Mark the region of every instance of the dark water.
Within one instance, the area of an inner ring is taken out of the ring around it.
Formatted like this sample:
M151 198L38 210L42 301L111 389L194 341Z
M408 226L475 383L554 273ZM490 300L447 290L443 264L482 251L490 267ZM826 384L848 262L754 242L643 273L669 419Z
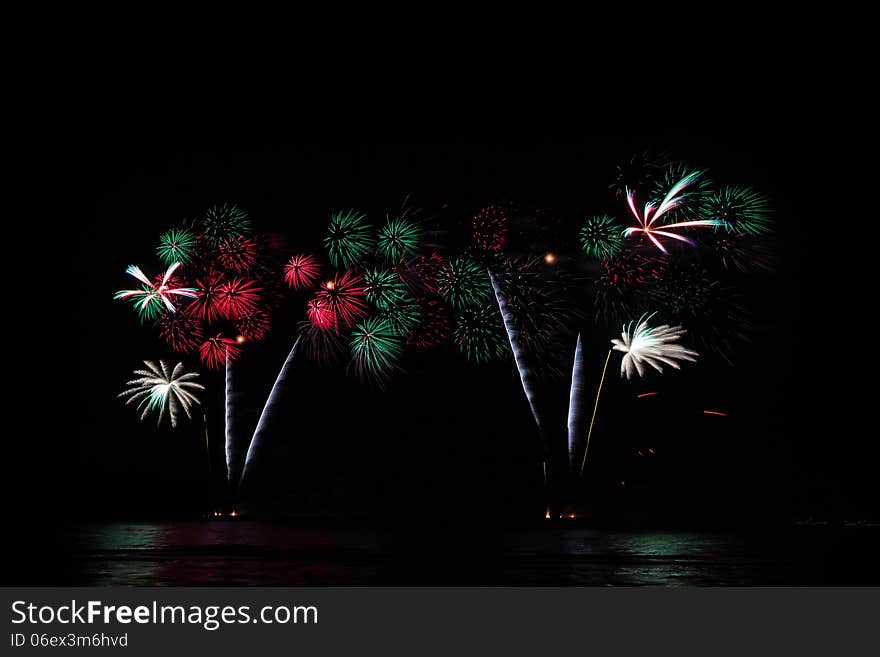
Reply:
M52 583L74 585L653 585L657 586L879 584L880 531L872 528L795 528L780 532L629 531L547 526L523 530L482 530L438 527L401 531L376 531L333 528L297 528L278 523L218 520L214 521L91 524L65 529L60 535Z

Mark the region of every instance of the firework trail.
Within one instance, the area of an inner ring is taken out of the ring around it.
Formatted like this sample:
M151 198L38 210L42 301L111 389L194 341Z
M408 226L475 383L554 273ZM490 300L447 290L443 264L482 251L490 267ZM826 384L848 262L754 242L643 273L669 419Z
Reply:
M232 400L233 396L233 384L232 363L231 359L227 356L225 366L225 445L227 472L227 479L231 484L233 480L233 472L237 458L234 440L234 412Z
M574 471L579 436L584 434L584 420L582 411L586 389L584 378L584 359L581 333L578 333L573 363L567 429L568 427L568 441L569 467Z
M545 430L536 406L538 388L536 378L536 374L532 368L528 366L519 333L516 329L513 316L503 296L500 291L495 278L490 269L488 272L490 280L499 308L520 378L522 386L538 429L539 435L544 445L547 444Z
M119 398L126 398L126 404L137 402L138 411L142 409L141 421L151 412L158 412L157 425L168 415L172 428L176 428L181 410L192 420L191 409L194 404L201 404L193 392L204 390L203 386L195 381L200 376L196 372L189 373L185 372L183 363L177 363L172 369L170 361L160 360L159 362L144 360L147 369L134 370L134 375L140 377L127 382L128 389L119 394Z
M301 339L298 335L283 365L278 374L264 406L247 450L239 483L239 488L243 487L248 471L249 466L262 443L266 425L270 417L280 404L280 396L287 379L290 368L297 353Z

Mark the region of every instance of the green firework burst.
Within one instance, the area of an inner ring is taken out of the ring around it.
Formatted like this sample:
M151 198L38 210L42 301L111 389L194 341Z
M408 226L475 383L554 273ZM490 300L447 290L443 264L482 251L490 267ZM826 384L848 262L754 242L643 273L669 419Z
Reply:
M399 335L403 337L410 337L422 321L422 317L420 309L418 305L413 299L408 296L404 296L395 300L393 303L386 305L380 308L377 316L381 319L387 322L390 327Z
M579 241L582 248L585 253L598 259L609 258L618 255L625 244L623 236L623 229L612 216L605 215L589 217L584 223L579 232Z
M366 221L366 216L354 210L333 213L328 228L324 241L331 262L335 267L348 268L360 260L372 250L374 240L371 231L371 227Z
M735 234L745 234L755 236L768 233L771 227L770 204L766 196L747 187L727 186L703 200L700 213L706 218L725 222L728 232Z
M389 262L396 263L405 257L413 254L417 251L422 234L421 228L413 222L404 218L390 218L379 232L378 241L378 252Z
M362 378L375 380L381 383L394 369L398 358L402 350L403 342L400 336L387 321L377 317L370 317L356 325L351 332L350 346L352 354L352 363L357 373Z
M478 305L491 292L491 284L486 270L475 261L465 256L461 256L451 260L441 267L437 274L437 280L438 290L447 302L455 309L460 309L470 306Z
M247 236L252 231L252 224L246 211L233 204L224 203L210 208L205 214L201 222L202 232L212 246L217 246L224 241L235 238Z
M489 304L466 307L457 315L453 335L454 341L461 352L465 354L468 360L477 363L485 363L495 358L503 356L508 350L509 346L503 325L501 316L497 306Z
M666 166L650 188L650 196L656 208L677 183L688 176L698 172L699 177L683 191L677 194L678 203L677 207L667 212L661 220L661 223L671 223L698 218L702 204L712 192L712 184L704 171L699 171L683 162L678 162Z
M196 246L196 236L194 232L185 228L174 228L165 232L160 236L159 245L157 248L157 254L162 261L167 267L177 262L187 264L192 261L193 253Z
M395 272L379 267L369 267L364 272L364 278L366 297L369 302L380 308L388 307L407 297L406 287Z

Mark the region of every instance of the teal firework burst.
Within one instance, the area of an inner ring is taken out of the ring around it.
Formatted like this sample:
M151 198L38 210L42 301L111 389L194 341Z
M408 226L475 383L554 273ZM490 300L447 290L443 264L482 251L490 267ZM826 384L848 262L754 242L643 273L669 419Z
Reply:
M401 337L387 321L378 317L370 317L361 322L354 327L351 334L350 345L352 356L352 364L359 377L376 381L380 383L386 379L394 369L402 349L403 341Z
M417 251L422 235L422 230L417 224L405 218L389 218L387 222L381 229L378 236L378 251L388 262L397 263L405 257L412 255Z
M437 282L438 290L444 298L453 308L458 309L478 305L486 298L491 290L491 286L487 271L475 261L466 256L462 256L451 260L441 267L437 274Z
M682 162L676 162L665 167L650 188L650 197L653 201L656 208L669 193L686 178L693 177L693 181L683 190L676 194L676 206L664 213L664 220L660 223L672 223L694 219L698 217L703 203L712 192L712 184L704 171L698 170Z
M609 258L618 255L624 246L623 227L619 225L613 217L606 215L588 217L579 231L579 243L586 254L598 259Z
M395 300L394 302L380 308L377 315L381 319L387 322L392 329L399 335L403 337L410 337L418 327L422 320L422 316L419 306L409 295Z
M704 200L700 209L702 214L706 218L724 222L729 232L734 234L758 236L768 233L771 229L770 204L766 196L747 187L727 186L709 196Z
M453 335L453 339L460 351L465 354L468 360L480 364L502 356L508 351L509 345L502 322L502 319L497 306L489 304L466 307L457 315Z
M369 302L380 308L388 307L407 297L406 287L395 272L379 267L371 267L364 270L364 278L366 297Z
M212 246L217 246L230 239L244 237L250 234L252 230L252 224L246 211L233 204L224 203L210 208L205 214L201 222L202 232Z
M366 221L366 216L354 210L333 213L328 228L324 241L330 259L334 267L349 268L359 261L372 250L374 241L370 226Z
M157 250L157 254L165 265L169 266L176 262L180 262L184 264L189 264L192 260L193 252L196 247L196 234L191 230L184 228L173 228L161 234Z

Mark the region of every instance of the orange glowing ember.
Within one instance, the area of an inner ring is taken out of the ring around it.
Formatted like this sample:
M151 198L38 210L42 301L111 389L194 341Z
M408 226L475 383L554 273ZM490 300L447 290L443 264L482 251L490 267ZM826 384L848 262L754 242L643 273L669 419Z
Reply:
M325 284L325 288L329 290L334 290L335 288L335 282L332 280L328 280Z
M236 338L236 342L240 343L244 343L246 339L243 335L238 335Z
M544 257L545 263L550 264L554 264L556 261L556 256L552 252L548 252Z
M545 517L546 519L550 519L551 517L551 512L549 507L548 506L546 510Z

